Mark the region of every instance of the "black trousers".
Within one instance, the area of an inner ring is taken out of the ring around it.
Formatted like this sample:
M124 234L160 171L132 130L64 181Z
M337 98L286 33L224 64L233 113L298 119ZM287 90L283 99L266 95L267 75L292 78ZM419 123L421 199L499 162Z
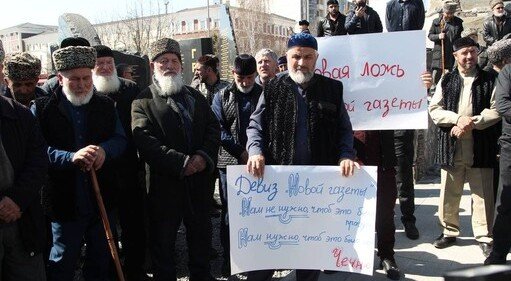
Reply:
M377 197L376 214L376 222L377 242L378 256L382 259L388 258L389 259L394 259L395 230L394 215L394 208L397 195L396 182L396 175L395 170L393 167L384 169L379 165L378 170Z
M229 262L230 258L230 247L229 230L229 226L227 216L228 212L227 189L226 168L218 168L219 176L219 189L220 197L222 205L221 214L220 237L221 244L223 249L223 254L224 262Z
M511 139L501 139L500 142L501 146L500 163L500 183L502 190L500 197L500 202L497 208L497 214L493 230L493 254L497 254L498 256L505 257L511 248Z
M247 280L245 281L271 281L273 275L275 270L262 270L258 271L251 271L247 273ZM320 271L318 270L296 270L296 281L317 281L319 277Z
M186 228L186 237L189 257L188 262L188 267L190 274L190 281L210 281L214 279L211 274L210 261L210 254L212 234L212 228L210 216L210 209L211 195L207 194L206 199L200 201L208 206L194 206L194 210L187 202L192 202L187 198L167 198L170 205L174 204L176 207L170 215L163 215L159 213L151 208L151 200L164 200L162 198L148 199L149 221L149 229L151 249L151 254L155 281L163 281L176 280L175 244L178 231L182 221Z
M124 257L124 269L128 280L138 280L146 272L144 267L146 252L146 215L145 211L146 201L146 192L140 179L138 173L135 168L135 170L120 175L121 189L119 193L119 206L118 210L119 220L122 232L121 238Z
M396 181L400 205L401 213L402 214L401 219L402 222L415 222L416 220L414 213L415 208L414 199L413 169L414 149L414 145L413 143L415 132L414 130L396 130L394 140L397 161L396 172Z

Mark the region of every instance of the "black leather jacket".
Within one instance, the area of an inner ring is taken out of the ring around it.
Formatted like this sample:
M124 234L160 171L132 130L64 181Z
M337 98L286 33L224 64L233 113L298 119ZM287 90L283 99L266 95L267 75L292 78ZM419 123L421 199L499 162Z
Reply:
M511 17L508 15L504 15L505 19L503 25L503 26L500 32L497 29L497 27L495 19L493 15L486 19L483 25L483 38L487 45L488 46L492 45L495 42L503 38L506 34L511 33Z
M355 10L350 10L346 16L346 20L345 27L348 33L351 34L379 33L383 31L382 23L378 14L375 10L367 6L365 12L367 16L365 20L355 16Z
M346 17L344 14L340 13L335 21L329 19L329 15L325 16L322 20L318 22L317 33L317 37L333 36L342 35L346 35L347 33L346 29L345 28L345 23Z

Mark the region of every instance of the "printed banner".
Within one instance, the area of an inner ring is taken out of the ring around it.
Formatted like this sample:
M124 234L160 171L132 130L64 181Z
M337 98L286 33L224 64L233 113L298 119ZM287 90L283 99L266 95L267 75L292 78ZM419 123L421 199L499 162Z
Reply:
M317 61L315 72L334 79L342 81L344 89L344 98L345 106L348 111L354 130L424 129L428 127L427 110L427 91L419 77L426 69L426 60L425 37L424 31L405 31L397 32L327 37L318 38L319 57Z
M264 179L256 179L246 172L246 166L227 166L228 200L231 254L231 274L249 271L267 269L311 269L345 271L372 275L373 269L376 201L377 168L372 166L364 166L351 177L343 177L338 166L266 166Z

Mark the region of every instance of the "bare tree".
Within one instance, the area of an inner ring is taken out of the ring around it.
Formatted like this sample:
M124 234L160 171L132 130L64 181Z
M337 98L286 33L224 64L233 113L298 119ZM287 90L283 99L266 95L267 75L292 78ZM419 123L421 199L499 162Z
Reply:
M151 0L147 1L133 0L130 3L126 2L127 11L126 15L120 16L114 21L98 25L96 28L101 39L104 43L114 47L114 48L141 54L146 54L150 43L159 38L172 36L173 31L171 27L173 22L173 14L165 14L166 10L158 1Z
M268 44L272 41L269 37L274 28L272 18L269 13L269 0L238 0L239 8L235 9L231 9L231 17L233 21L234 32L239 52L244 53L255 54L260 49L264 47L271 48Z

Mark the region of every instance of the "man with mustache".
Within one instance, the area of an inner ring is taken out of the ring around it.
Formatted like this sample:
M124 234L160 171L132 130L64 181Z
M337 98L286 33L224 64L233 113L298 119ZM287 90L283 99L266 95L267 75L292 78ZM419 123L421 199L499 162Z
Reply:
M92 74L96 59L96 52L92 47L70 46L53 52L53 59L57 74L59 85L51 95L36 99L32 109L36 115L45 138L49 146L47 152L50 163L49 170L49 182L43 189L42 196L47 215L51 218L53 241L48 264L48 280L72 280L74 275L83 243L87 244L86 258L83 273L85 280L108 280L111 269L111 258L104 229L100 219L98 207L95 198L89 173L92 169L96 170L98 180L107 212L112 225L116 225L113 219L114 199L119 186L115 174L117 167L114 160L120 156L126 147L126 138L112 99L94 92Z
M102 45L97 45L93 47L97 53L97 57L95 66L92 72L92 80L97 93L105 95L113 100L127 139L127 147L123 154L119 157L118 168L115 172L121 188L118 198L118 211L119 221L122 232L121 238L124 257L124 266L126 275L129 280L140 280L144 274L145 242L145 233L144 212L132 206L139 205L144 206L145 196L145 189L140 183L138 171L142 169L138 158L136 147L133 141L131 127L131 104L140 91L136 83L126 79L118 77L113 52L109 47Z
M499 115L495 108L495 103L492 91L496 77L494 73L481 70L477 65L478 44L468 37L463 37L454 42L453 49L457 65L456 69L442 77L431 100L429 107L429 113L433 121L438 127L438 147L436 155L436 162L441 165L441 190L438 214L443 233L432 243L437 248L442 249L454 245L460 233L459 212L459 205L464 183L468 182L472 196L472 225L473 233L483 253L486 257L491 253L492 239L492 226L494 215L493 169L496 165L497 139L501 129L495 125L500 119Z
M175 240L182 221L185 225L188 245L190 281L209 281L214 280L210 272L209 255L211 244L212 227L210 217L211 201L213 189L209 182L215 169L220 141L219 123L204 96L198 91L184 84L181 74L182 70L182 63L179 43L173 39L163 38L151 43L149 50L149 56L153 73L153 84L144 90L132 104L132 122L133 138L141 156L146 162L148 198L148 208L150 243L154 274L154 280L176 280L176 263L174 259Z
M504 4L502 0L491 0L490 3L490 7L492 11L492 15L486 19L483 25L483 38L489 48L494 42L502 39L505 35L511 33L511 18L506 12L504 8Z
M299 33L291 36L288 42L287 60L289 73L281 75L270 81L266 86L251 117L247 131L247 149L249 156L247 167L248 172L258 178L263 177L265 165L337 165L343 176L353 175L355 167L359 167L357 163L353 161L355 154L353 147L353 133L349 117L345 108L342 96L342 82L313 73L318 56L318 47L316 39L308 33ZM274 270L249 271L247 281L271 280ZM297 281L314 281L318 279L319 271L315 270L296 270Z
M256 62L255 58L247 54L242 54L236 57L232 72L234 79L233 83L216 95L213 101L212 109L220 122L222 146L219 154L218 167L220 182L220 194L222 202L222 213L220 230L221 242L223 249L223 255L224 261L222 265L222 274L225 276L230 276L230 265L229 229L227 217L227 192L226 169L226 165L233 165L246 164L248 157L248 153L245 148L247 140L246 131L251 115L254 110L262 90L260 86L255 83L256 71Z
M48 95L45 91L38 87L37 84L41 70L41 61L31 55L27 52L22 52L20 53L13 53L8 55L3 62L3 69L4 79L7 86L2 94L7 97L12 98L19 102L25 106L28 107L31 101L38 97Z

